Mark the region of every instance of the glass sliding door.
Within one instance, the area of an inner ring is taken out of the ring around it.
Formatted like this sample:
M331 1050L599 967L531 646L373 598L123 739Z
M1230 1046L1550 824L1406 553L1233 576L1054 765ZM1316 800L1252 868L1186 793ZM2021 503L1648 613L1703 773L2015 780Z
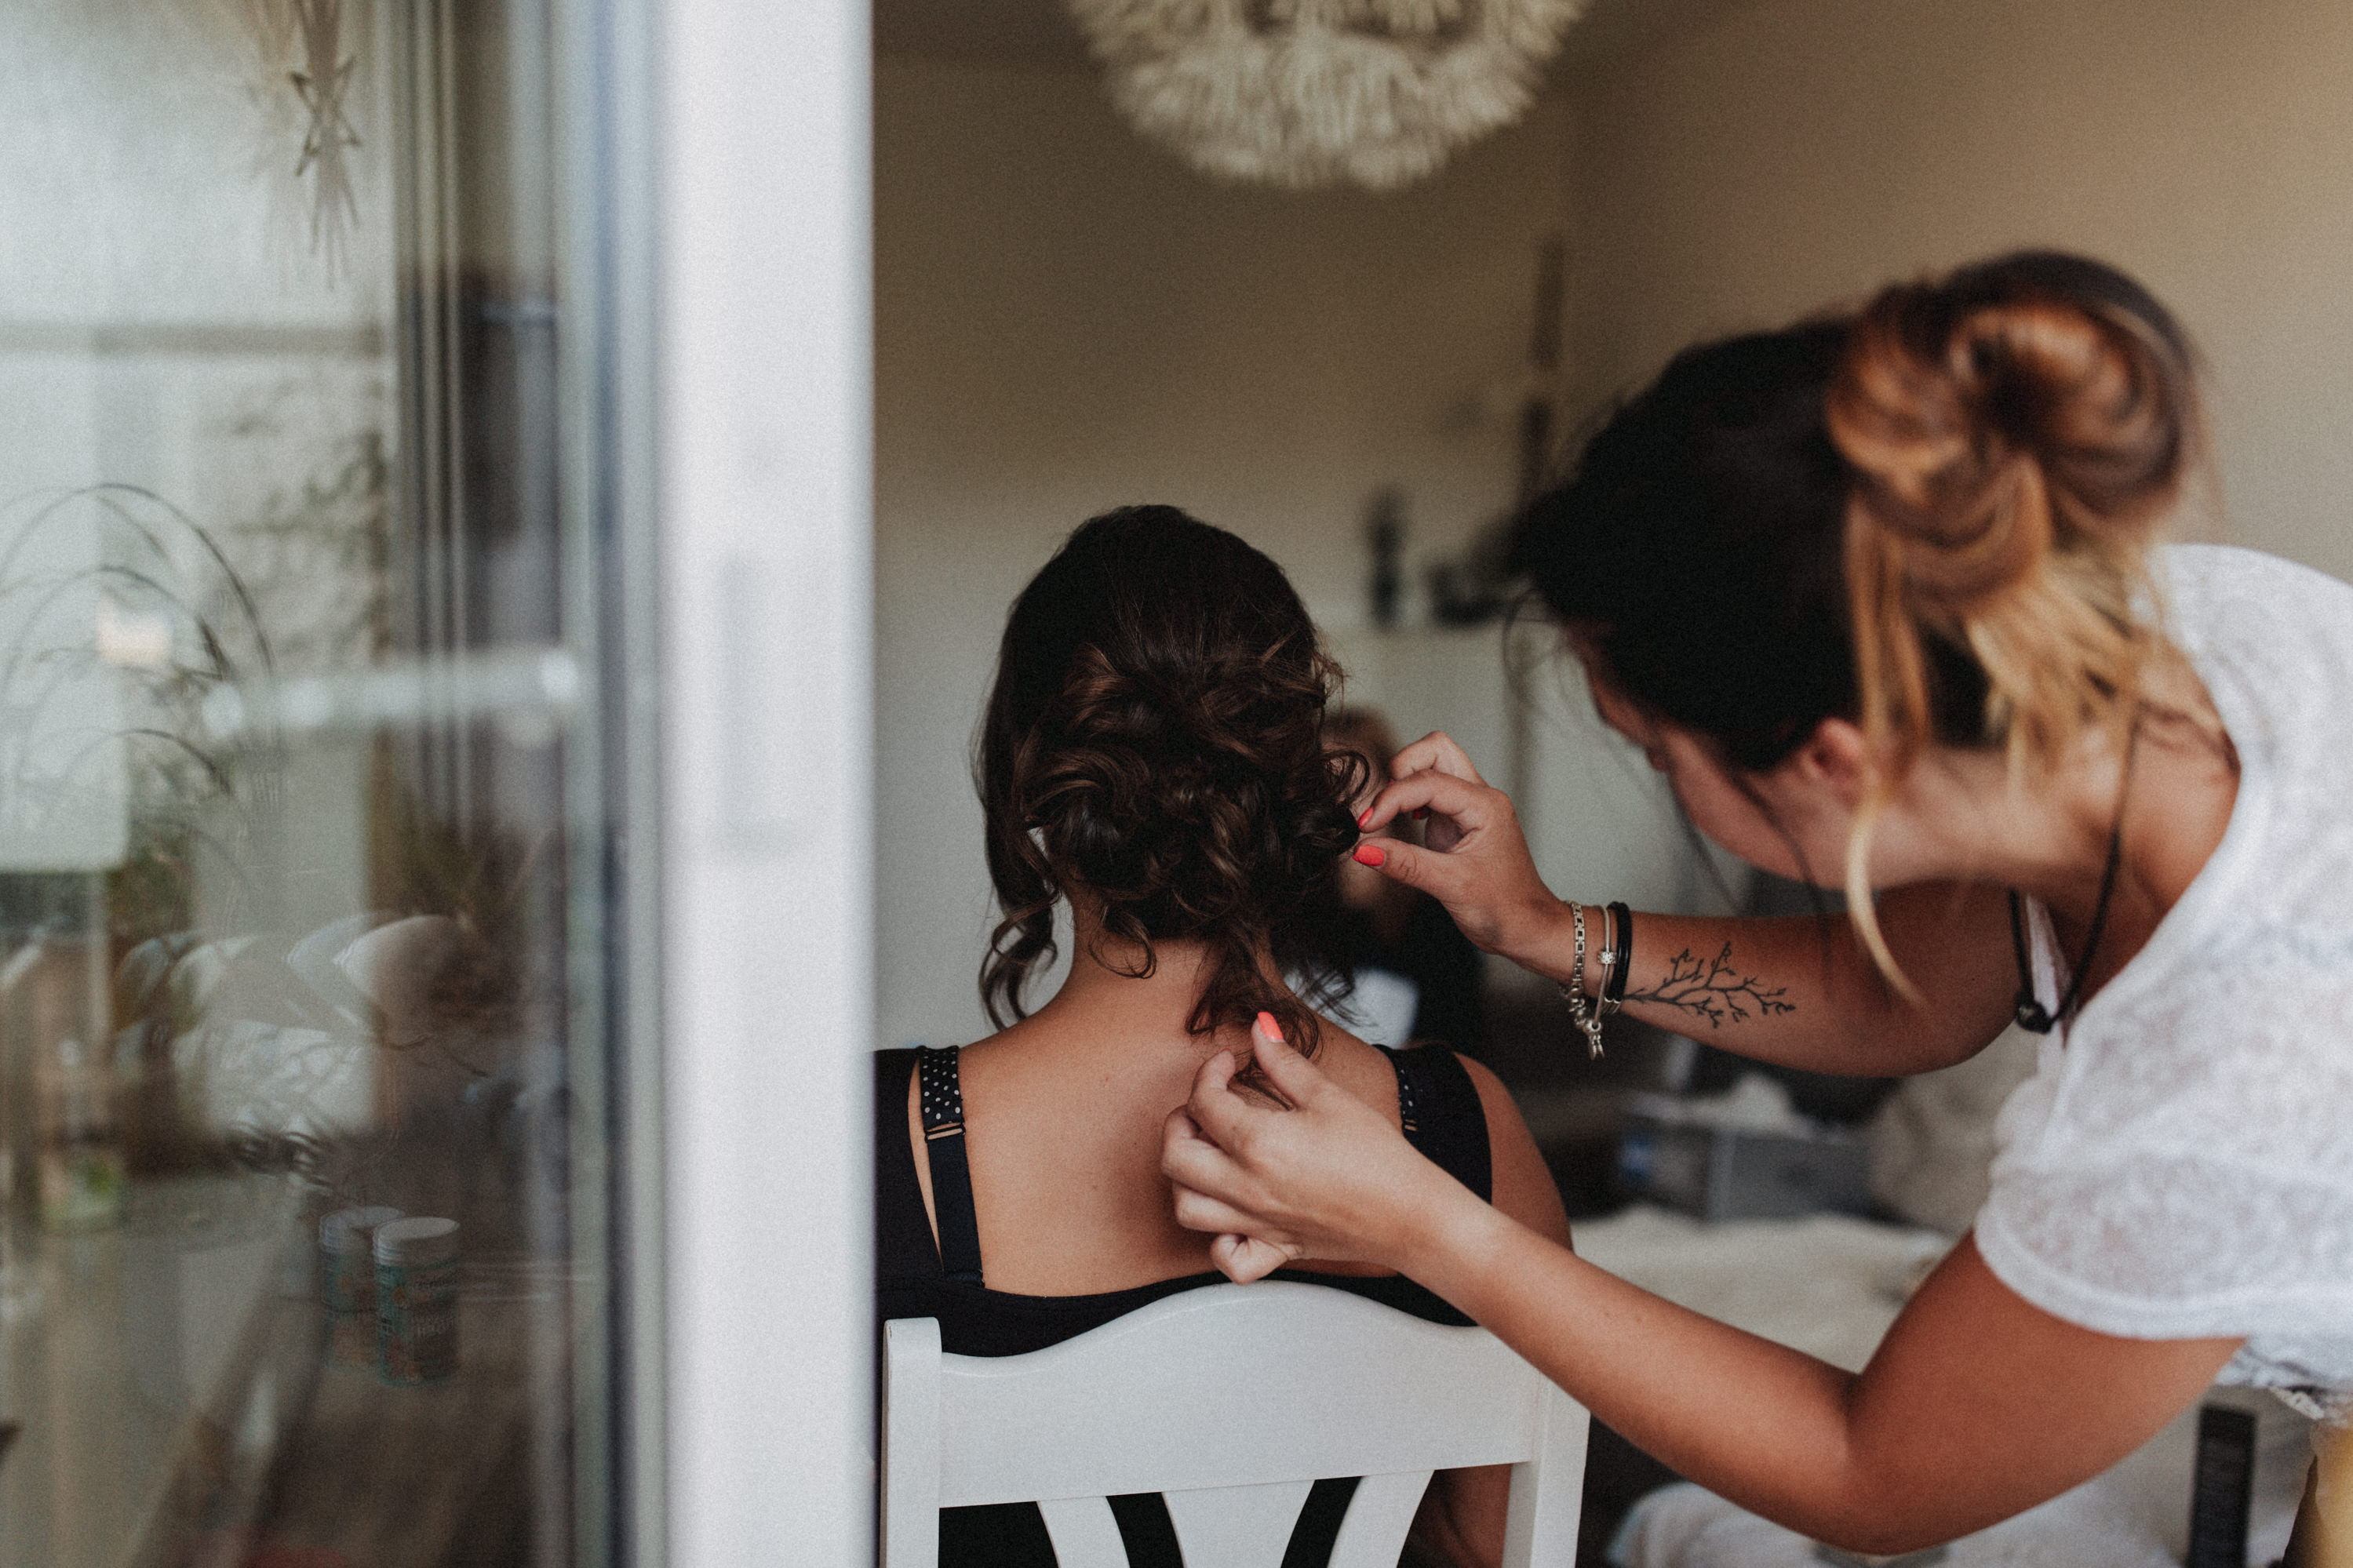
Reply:
M632 1258L658 1155L628 1137L648 1059L649 931L631 926L652 875L628 811L636 712L607 672L643 659L621 467L632 446L613 378L629 188L609 79L616 9L539 0L0 0L0 1563L322 1568L598 1563L624 1557L632 1477L628 1414L649 1387Z

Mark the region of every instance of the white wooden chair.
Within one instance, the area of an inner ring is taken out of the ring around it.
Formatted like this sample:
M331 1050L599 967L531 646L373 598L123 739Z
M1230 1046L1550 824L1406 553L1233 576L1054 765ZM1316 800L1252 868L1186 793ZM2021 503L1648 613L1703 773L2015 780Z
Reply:
M1312 1482L1321 1478L1362 1476L1336 1539L1331 1568L1393 1568L1433 1469L1513 1464L1504 1568L1563 1568L1574 1561L1588 1427L1587 1412L1484 1330L1433 1325L1340 1291L1286 1281L1183 1291L1050 1349L1006 1359L944 1355L935 1319L897 1320L885 1324L882 1568L936 1568L940 1507L1038 1501L1061 1568L1125 1568L1126 1556L1107 1496L1160 1491L1190 1568L1277 1568Z

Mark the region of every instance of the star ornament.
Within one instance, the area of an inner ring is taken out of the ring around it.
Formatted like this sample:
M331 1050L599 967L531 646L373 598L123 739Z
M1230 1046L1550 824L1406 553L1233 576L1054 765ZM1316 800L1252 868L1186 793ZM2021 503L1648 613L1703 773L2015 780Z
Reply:
M302 52L302 66L288 75L310 118L295 174L313 176L311 237L313 250L325 256L331 277L341 271L349 228L357 223L358 211L348 153L362 144L344 107L356 60L341 55L342 0L291 0Z

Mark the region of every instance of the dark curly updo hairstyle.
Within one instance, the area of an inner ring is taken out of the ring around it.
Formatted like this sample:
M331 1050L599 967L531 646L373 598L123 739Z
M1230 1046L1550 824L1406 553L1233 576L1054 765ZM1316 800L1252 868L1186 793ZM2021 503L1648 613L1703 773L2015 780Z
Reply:
M976 780L986 818L987 863L1001 912L979 977L984 1005L998 1027L1027 1015L1025 984L1054 955L1053 910L1057 900L1082 893L1101 905L1105 938L1141 952L1127 973L1153 973L1159 942L1205 943L1205 983L1188 1026L1198 1035L1272 1012L1289 1042L1311 1051L1319 1038L1315 1015L1263 971L1264 956L1320 1003L1339 983L1314 934L1338 858L1357 841L1352 806L1367 781L1360 756L1324 749L1323 714L1339 674L1282 569L1238 537L1164 505L1112 511L1082 524L1013 603L977 745Z

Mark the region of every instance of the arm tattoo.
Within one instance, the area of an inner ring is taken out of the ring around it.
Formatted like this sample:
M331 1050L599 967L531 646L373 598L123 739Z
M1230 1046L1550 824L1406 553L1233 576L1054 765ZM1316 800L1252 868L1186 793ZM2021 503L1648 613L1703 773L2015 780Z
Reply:
M1652 987L1630 993L1624 999L1627 1004L1646 1003L1689 1011L1706 1020L1714 1027L1721 1027L1726 1018L1744 1021L1754 1014L1766 1016L1794 1012L1795 1005L1786 1000L1786 987L1765 990L1756 977L1739 973L1731 965L1732 944L1727 941L1714 960L1702 963L1688 947L1672 960L1668 976Z

